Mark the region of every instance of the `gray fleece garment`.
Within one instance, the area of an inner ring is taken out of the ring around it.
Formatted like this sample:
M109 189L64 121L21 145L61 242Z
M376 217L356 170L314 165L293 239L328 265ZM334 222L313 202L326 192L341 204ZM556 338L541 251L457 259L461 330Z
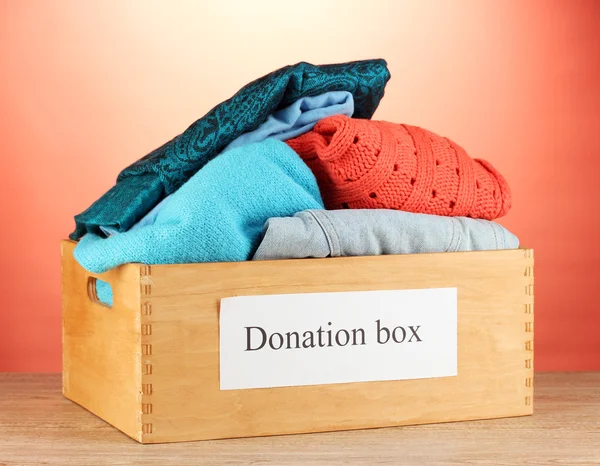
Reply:
M261 242L252 260L265 260L337 256L368 256L390 254L404 254L509 249L519 248L519 241L517 237L499 224L485 220L462 217L449 217L382 209L351 209L347 210L308 210L297 213L293 217L271 218L264 225Z

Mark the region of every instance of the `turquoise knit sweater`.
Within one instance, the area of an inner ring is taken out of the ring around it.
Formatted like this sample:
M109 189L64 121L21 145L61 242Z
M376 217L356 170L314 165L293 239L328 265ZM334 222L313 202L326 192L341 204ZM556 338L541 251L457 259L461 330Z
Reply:
M170 197L152 224L106 238L89 233L80 240L74 251L75 259L88 271L100 273L124 263L166 264L208 262L242 261L251 259L258 245L264 224L268 218L291 216L302 210L324 208L314 175L296 153L283 142L271 138L262 142L250 144L225 152L211 161Z

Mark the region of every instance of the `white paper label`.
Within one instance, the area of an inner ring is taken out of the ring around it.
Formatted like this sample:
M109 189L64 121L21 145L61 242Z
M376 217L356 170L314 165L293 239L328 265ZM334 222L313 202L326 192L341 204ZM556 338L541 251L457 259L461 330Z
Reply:
M437 288L436 289L317 293L250 296L222 298L220 310L220 386L221 390L413 379L457 376L457 288Z

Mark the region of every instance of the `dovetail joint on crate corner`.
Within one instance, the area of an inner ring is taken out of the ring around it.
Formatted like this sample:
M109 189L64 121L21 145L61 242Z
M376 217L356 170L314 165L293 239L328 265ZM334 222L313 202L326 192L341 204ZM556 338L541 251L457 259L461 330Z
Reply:
M525 360L525 368L527 372L525 379L525 386L527 389L527 393L524 400L525 406L531 406L533 402L533 303L529 302L524 304L524 313L528 320L525 321L524 331L525 333L525 349L528 353ZM530 283L525 286L525 296L533 298L534 294L534 288L533 283ZM534 269L533 265L526 265L524 272L524 277L534 277ZM524 257L527 259L533 259L533 252L530 248L524 251Z
M140 292L141 296L146 297L150 296L152 291L151 267L150 265L140 265Z
M141 394L139 416L138 421L140 428L138 435L138 440L142 443L144 435L153 433L153 425L151 421L151 416L153 412L152 394L154 389L152 381L153 368L152 357L152 344L151 340L153 331L152 316L152 302L146 298L151 297L152 289L151 266L143 264L140 268L140 295L143 300L140 305L140 324L139 328L140 336L140 359L141 381L140 396Z

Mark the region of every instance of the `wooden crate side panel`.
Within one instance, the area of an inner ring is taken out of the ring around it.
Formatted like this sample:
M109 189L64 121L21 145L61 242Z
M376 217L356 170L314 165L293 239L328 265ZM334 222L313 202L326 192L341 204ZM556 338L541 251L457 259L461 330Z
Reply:
M99 275L89 274L73 258L74 241L62 241L63 355L63 392L66 397L82 406L135 439L141 440L140 396L141 374L140 347L140 267L136 265L127 265ZM90 300L87 289L89 276L110 282L114 293L114 304L111 309Z
M255 273L225 264L207 267L202 263L194 275L186 265L179 277L175 265L163 274L162 266L152 267L152 289L163 295L147 297L152 309L152 432L143 435L142 442L147 443L339 430L513 416L531 414L533 389L532 343L533 259L529 252L521 250L474 254L440 254L437 261L429 255L388 258L361 258L360 265L343 266L344 260L331 267L326 261L305 260L306 271L300 261L283 261L276 268L270 264ZM224 391L219 390L219 346L218 304L223 296L363 290L427 288L457 286L459 303L458 329L459 345L459 377L447 378ZM163 279L169 286L197 292L189 295L165 296Z

